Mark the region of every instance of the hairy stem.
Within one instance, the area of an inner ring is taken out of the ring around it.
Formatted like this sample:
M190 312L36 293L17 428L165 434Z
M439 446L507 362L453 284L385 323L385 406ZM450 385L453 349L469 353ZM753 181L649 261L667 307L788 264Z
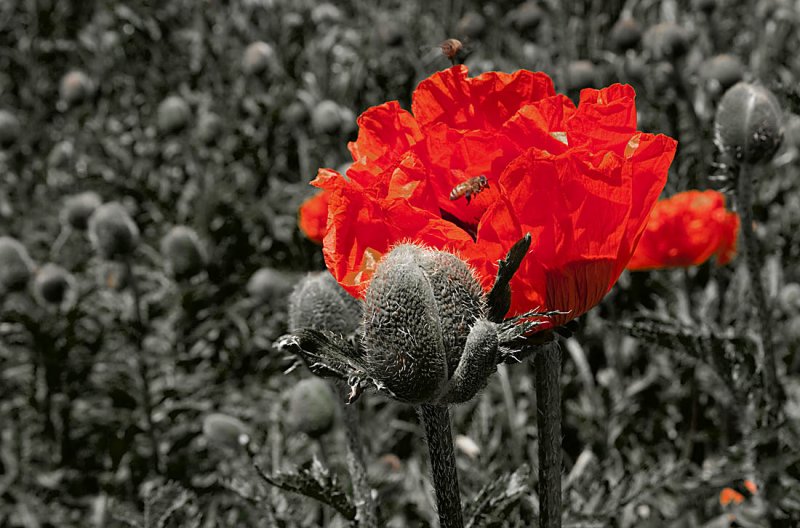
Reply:
M156 473L161 473L161 463L159 449L153 415L153 408L148 368L145 356L144 345L144 336L145 328L141 311L141 302L138 284L129 259L125 263L126 273L129 278L131 291L133 296L135 324L135 342L136 350L135 356L136 366L141 385L141 398L147 425L147 431L152 449L151 462Z
M540 505L539 528L561 528L561 522L561 400L560 391L561 349L556 341L542 348L535 358L539 452L539 475L538 490Z
M367 480L364 458L364 450L360 434L358 409L355 402L353 404L345 405L343 414L344 418L347 447L346 460L352 483L354 500L356 509L356 520L360 528L377 528L378 520L375 502L372 497L372 493Z
M425 430L430 456L430 465L436 496L437 507L441 528L463 528L463 522L460 496L448 407L436 405L421 405L418 409L419 416Z

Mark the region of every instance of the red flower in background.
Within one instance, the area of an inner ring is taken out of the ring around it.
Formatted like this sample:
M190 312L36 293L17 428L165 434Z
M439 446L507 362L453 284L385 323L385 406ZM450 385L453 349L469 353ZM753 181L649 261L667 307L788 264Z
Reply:
M739 225L738 215L725 209L725 196L715 190L706 191L686 191L657 202L651 214L648 224L628 265L628 269L636 271L643 270L699 265L715 255L717 265L724 265L731 261L736 251L736 242Z
M413 94L412 115L393 101L369 109L358 118L359 136L349 146L354 162L345 177L330 169L321 169L313 184L331 192L327 230L323 249L327 266L343 287L357 297L363 296L379 258L398 242L411 240L456 253L474 268L485 289L490 289L497 271L497 262L528 231L533 237L532 247L512 281L512 305L508 314L518 314L537 307L571 312L555 324L580 316L600 301L624 270L653 206L664 185L677 144L670 138L637 132L633 88L616 84L602 90L584 89L578 109L566 96L556 94L549 76L522 70L512 74L489 72L471 79L462 65L435 74L420 83ZM483 175L489 186L471 198L449 199L454 186Z
M300 228L309 239L315 242L322 243L325 235L328 215L328 202L330 193L324 190L322 190L306 200L300 205L298 223Z

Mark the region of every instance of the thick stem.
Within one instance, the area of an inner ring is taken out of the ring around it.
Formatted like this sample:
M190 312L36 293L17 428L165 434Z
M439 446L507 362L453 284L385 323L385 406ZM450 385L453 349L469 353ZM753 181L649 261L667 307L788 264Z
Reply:
M751 281L752 291L756 307L759 326L759 332L763 349L763 384L764 382L768 426L774 424L777 418L779 391L775 355L772 343L772 330L771 315L760 274L762 266L760 262L758 244L753 228L753 214L752 210L753 192L751 166L743 165L738 169L737 196L739 203L741 222L741 231L747 266Z
M446 406L430 405L421 405L418 409L419 416L425 430L429 450L431 471L436 495L437 507L441 528L463 528L463 522L460 495L450 423L449 411Z
M355 403L343 406L343 413L347 445L346 460L352 483L353 494L356 510L356 520L360 528L377 528L378 520L375 502L372 497L372 493L367 480L367 474L364 459L364 451L360 434L358 409Z
M159 448L153 416L153 408L148 368L145 356L144 345L144 336L145 328L140 306L141 300L137 280L134 274L130 260L125 260L126 273L129 278L133 297L135 324L135 355L136 366L141 385L141 398L147 425L147 431L152 449L152 465L156 473L161 473L161 464Z
M561 351L557 341L542 348L535 358L539 452L539 475L538 490L540 505L539 528L561 528L561 464L562 460L561 443L561 400L560 391Z

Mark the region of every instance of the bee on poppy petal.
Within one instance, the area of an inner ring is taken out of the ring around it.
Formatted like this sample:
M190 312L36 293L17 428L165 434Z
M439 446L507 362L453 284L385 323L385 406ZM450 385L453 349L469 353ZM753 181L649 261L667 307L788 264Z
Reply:
M469 205L471 198L479 193L484 189L488 187L488 181L486 175L481 175L479 176L473 177L455 186L450 192L449 199L452 201L464 196Z

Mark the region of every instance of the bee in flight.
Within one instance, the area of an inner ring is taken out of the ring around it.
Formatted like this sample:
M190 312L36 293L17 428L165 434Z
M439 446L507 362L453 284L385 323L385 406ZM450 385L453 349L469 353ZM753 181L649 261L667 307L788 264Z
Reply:
M452 201L464 196L469 205L471 198L479 193L484 189L488 187L488 181L486 175L481 175L479 176L473 177L455 186L450 192L449 199Z

